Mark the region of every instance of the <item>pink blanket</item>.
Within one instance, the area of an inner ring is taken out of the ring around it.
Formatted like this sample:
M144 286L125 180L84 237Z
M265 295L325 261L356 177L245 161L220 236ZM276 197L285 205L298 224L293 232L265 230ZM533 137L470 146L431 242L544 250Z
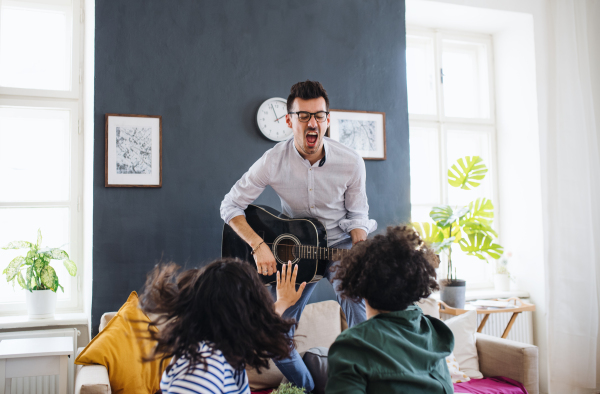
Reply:
M467 382L454 384L454 392L459 393L486 394L527 394L527 391L521 383L511 379L503 377L488 377L481 379L472 379Z
M454 392L459 393L486 394L528 394L523 385L518 382L508 378L502 377L487 377L489 378L477 379L472 379L468 382L454 384ZM268 389L270 390L253 391L252 394L269 394L273 389Z

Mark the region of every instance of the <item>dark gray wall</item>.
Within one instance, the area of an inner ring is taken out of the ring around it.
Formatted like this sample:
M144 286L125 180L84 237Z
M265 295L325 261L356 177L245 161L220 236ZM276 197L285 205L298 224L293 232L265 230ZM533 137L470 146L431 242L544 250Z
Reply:
M328 91L332 108L339 109L382 111L386 113L387 161L366 161L370 216L378 221L379 231L409 219L409 149L405 71L404 0L329 0L325 1L265 0L258 1L140 0L96 0L94 205L93 290L92 321L95 334L103 312L118 310L132 290L141 290L147 272L160 260L171 260L189 267L205 264L219 257L222 225L219 210L221 200L240 176L274 143L264 138L255 125L255 116L260 103L270 97L287 97L292 83L308 79L319 80ZM163 188L104 188L104 117L105 113L163 115ZM280 209L279 200L272 190L267 190L258 201ZM330 288L321 284L312 301L332 297Z

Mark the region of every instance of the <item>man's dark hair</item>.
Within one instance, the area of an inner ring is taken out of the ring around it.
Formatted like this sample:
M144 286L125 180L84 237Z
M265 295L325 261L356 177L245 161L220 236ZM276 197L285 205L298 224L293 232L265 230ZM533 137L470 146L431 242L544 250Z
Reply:
M347 256L343 258L337 271L336 276L341 282L339 286L343 296L357 301L362 298L366 299L372 308L382 311L402 311L415 302L427 297L435 290L439 289L434 268L438 258L431 248L422 241L418 233L412 228L407 226L387 227L387 233L359 243L355 245Z
M179 267L173 263L156 266L148 275L143 293L140 299L140 307L147 314L158 314L150 325L150 337L157 341L153 356L145 360L161 359L161 364L173 356L176 360L183 356L189 360L188 371L199 365L206 368L206 354L200 352L199 343L204 342L211 347L213 353L220 350L227 361L236 371L249 366L257 369L268 368L269 358L282 359L288 357L295 344L287 334L295 322L281 318L274 310L272 297L259 278L256 269L249 264L236 259L219 259L200 269L189 269L178 274ZM168 370L176 364L169 364Z
M299 82L293 85L290 90L290 94L287 100L287 110L289 114L293 109L294 99L299 98L305 100L311 99L315 99L320 97L324 98L326 105L326 110L329 111L329 101L327 93L323 86L319 82L308 80L304 82Z

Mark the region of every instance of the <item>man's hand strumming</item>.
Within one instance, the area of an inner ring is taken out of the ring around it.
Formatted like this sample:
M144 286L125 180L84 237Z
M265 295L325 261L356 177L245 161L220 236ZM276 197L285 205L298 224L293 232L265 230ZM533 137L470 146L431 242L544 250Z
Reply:
M257 270L260 275L271 275L276 272L276 263L275 258L270 249L265 243L262 243L254 253L254 258L257 266Z

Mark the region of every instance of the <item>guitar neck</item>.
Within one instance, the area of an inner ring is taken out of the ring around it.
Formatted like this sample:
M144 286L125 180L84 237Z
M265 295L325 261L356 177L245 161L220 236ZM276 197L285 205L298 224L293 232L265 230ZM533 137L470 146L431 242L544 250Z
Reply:
M350 253L350 249L331 248L316 247L314 246L300 245L295 247L294 252L295 255L302 259L312 259L327 260L336 261L340 260L344 257Z

